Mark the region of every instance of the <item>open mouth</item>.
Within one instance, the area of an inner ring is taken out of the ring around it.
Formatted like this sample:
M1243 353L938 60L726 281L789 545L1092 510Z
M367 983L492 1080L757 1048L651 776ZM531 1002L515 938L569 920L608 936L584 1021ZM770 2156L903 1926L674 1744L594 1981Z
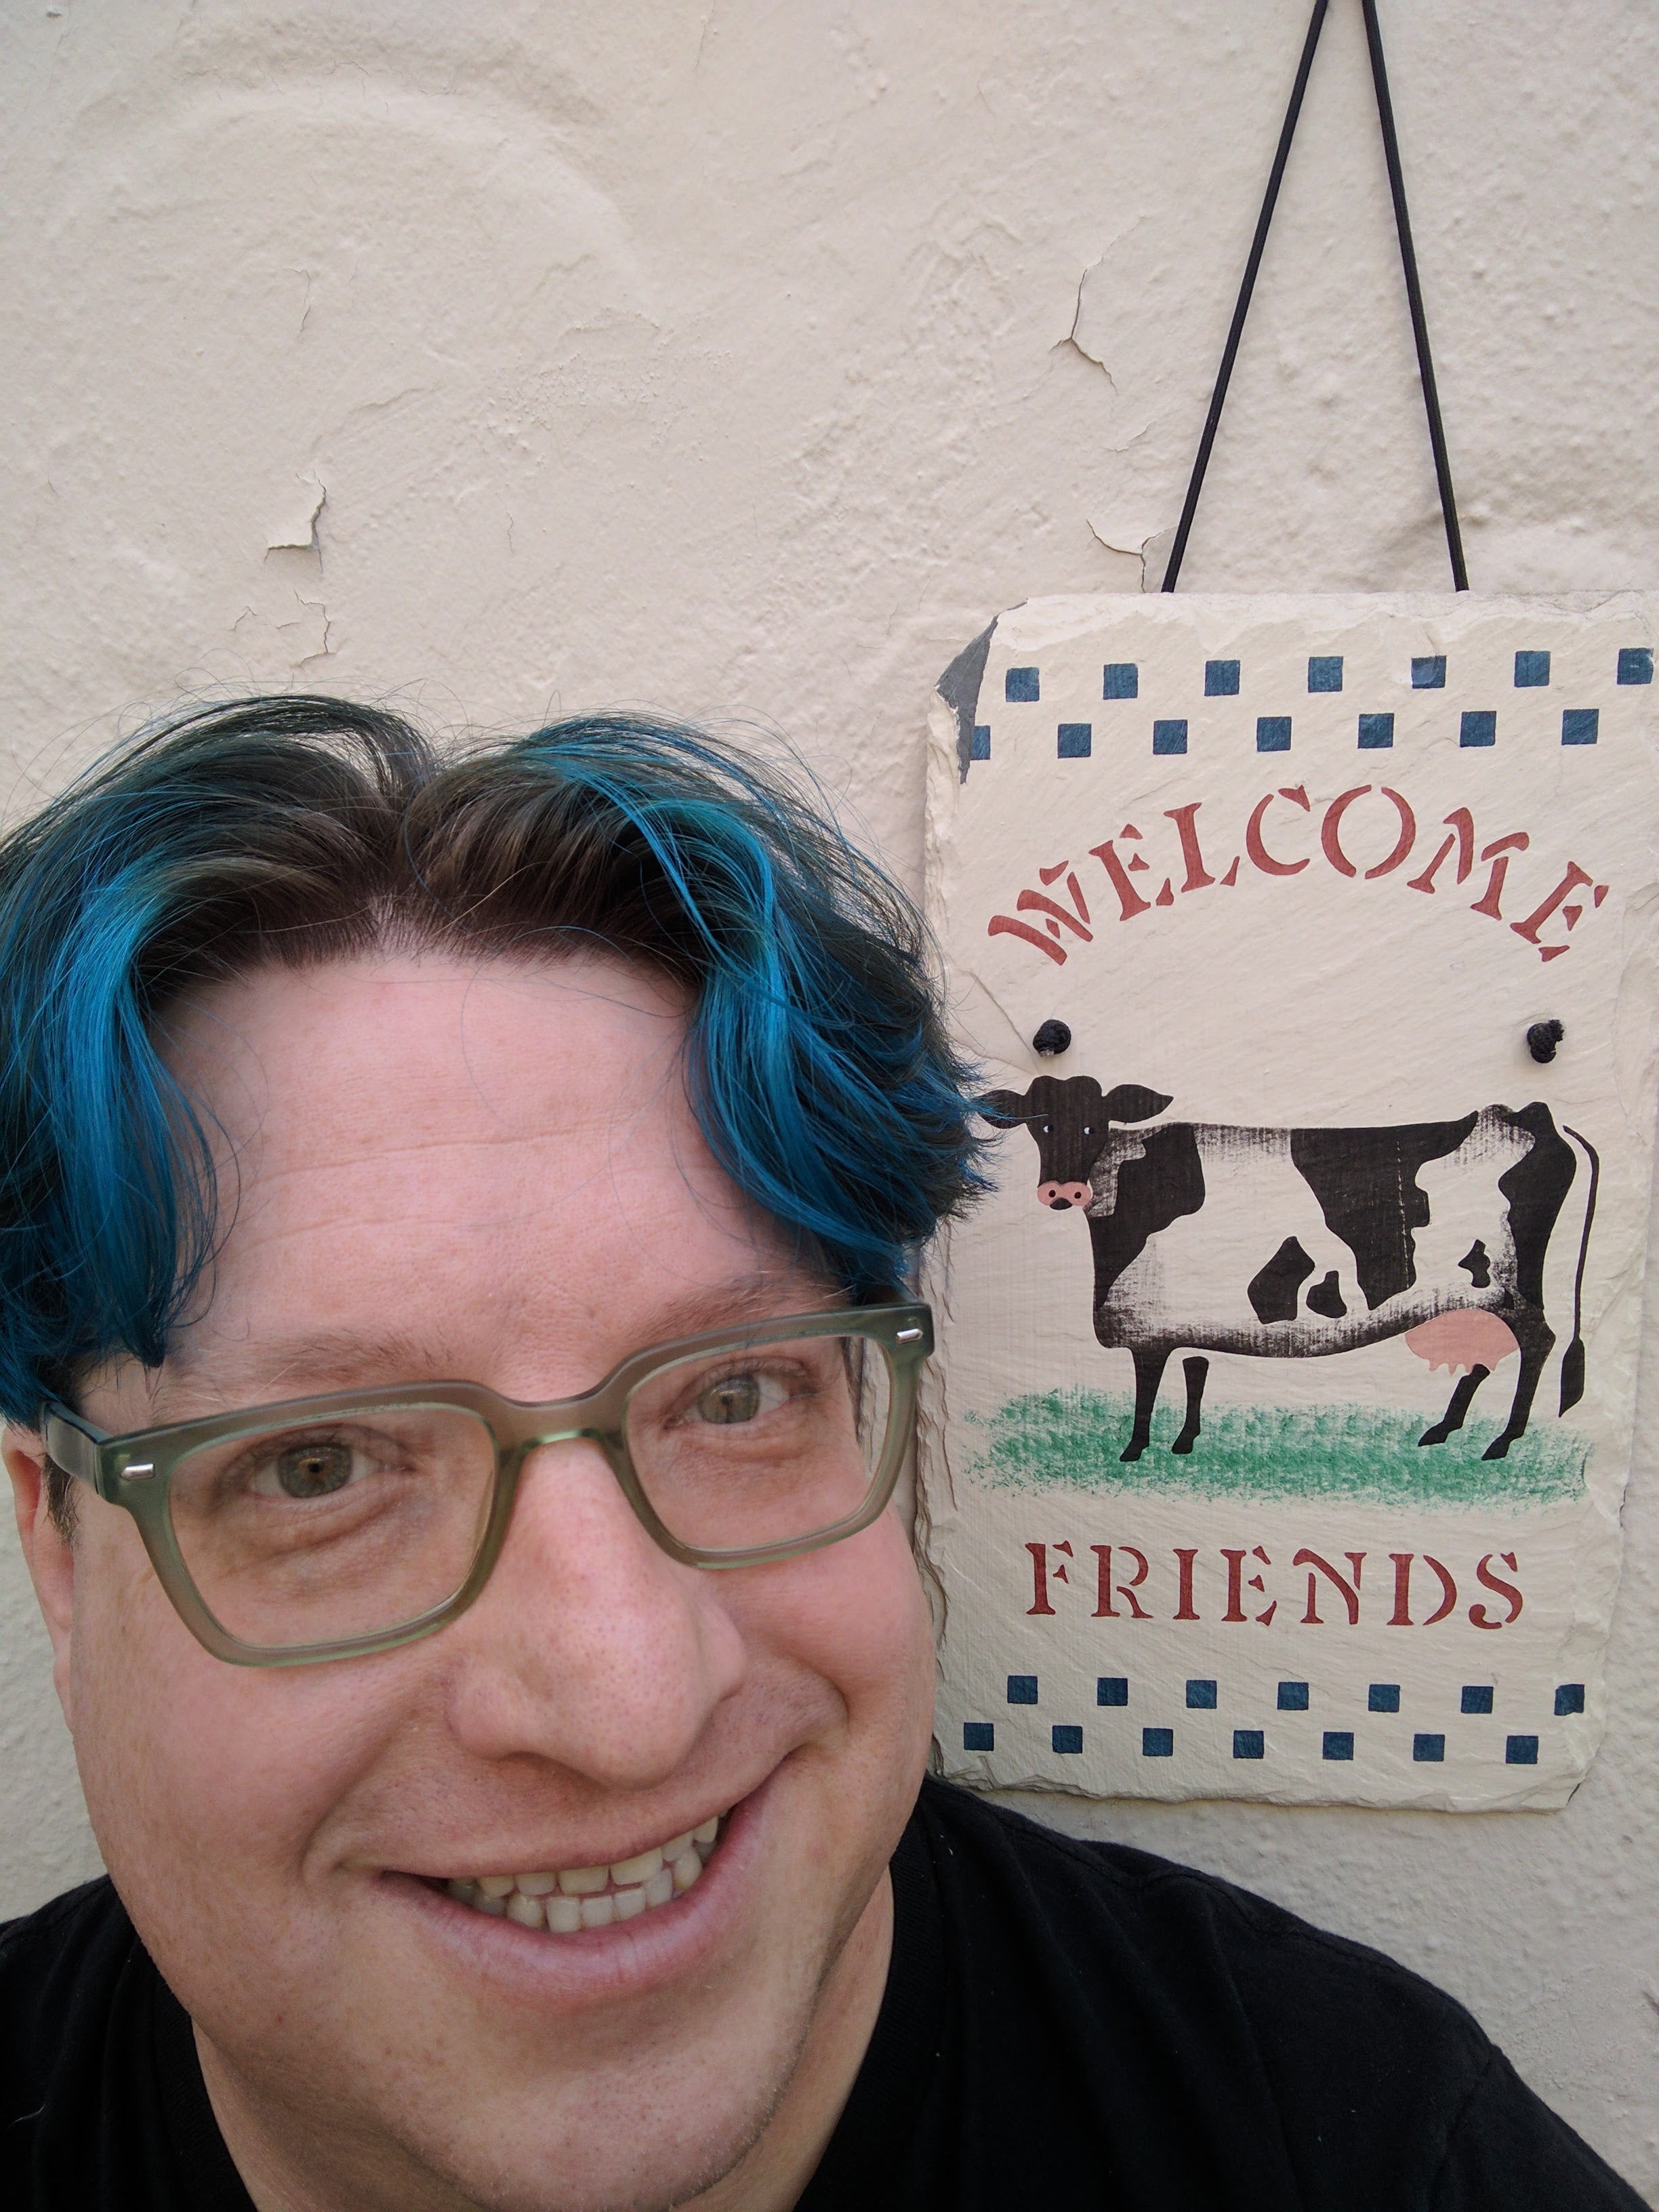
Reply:
M453 1899L488 1916L508 1917L527 1928L562 1935L609 1926L663 1906L693 1888L718 1845L726 1815L716 1815L696 1828L619 1863L574 1869L449 1879L444 1887Z

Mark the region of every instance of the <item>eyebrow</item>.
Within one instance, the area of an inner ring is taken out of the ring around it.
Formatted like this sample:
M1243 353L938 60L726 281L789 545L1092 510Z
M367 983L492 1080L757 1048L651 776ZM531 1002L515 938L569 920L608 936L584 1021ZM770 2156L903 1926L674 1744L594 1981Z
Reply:
M210 1395L216 1410L406 1382L476 1380L458 1372L458 1363L435 1341L400 1332L365 1332L337 1328L249 1342L209 1364L187 1338L171 1353L157 1395L156 1414L166 1422L193 1418L197 1401ZM769 1320L793 1309L779 1303L789 1279L775 1269L757 1272L691 1291L653 1309L646 1334L619 1350L612 1365L635 1352L721 1328ZM828 1287L812 1304L795 1310L820 1310L840 1302ZM608 1369L594 1374L568 1395L576 1395L599 1384Z

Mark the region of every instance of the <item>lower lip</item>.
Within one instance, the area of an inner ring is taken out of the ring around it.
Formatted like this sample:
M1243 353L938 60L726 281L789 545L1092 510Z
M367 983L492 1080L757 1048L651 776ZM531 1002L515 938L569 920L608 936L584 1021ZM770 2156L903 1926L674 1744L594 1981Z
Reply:
M471 1980L484 1978L506 1998L575 2009L586 2003L643 1994L696 1971L730 1943L760 1863L765 1814L775 1774L732 1808L702 1874L690 1892L608 1928L556 1934L524 1928L507 1917L489 1916L452 1898L441 1885L389 1870L379 1881L398 1900L416 1911L432 1937L456 1957Z

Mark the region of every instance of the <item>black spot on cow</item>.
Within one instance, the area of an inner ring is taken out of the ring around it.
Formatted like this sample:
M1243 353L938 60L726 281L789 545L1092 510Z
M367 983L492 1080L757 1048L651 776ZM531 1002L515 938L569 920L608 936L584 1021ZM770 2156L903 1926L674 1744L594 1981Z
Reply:
M1095 1299L1097 1309L1104 1303L1120 1276L1137 1260L1151 1238L1180 1218L1197 1212L1204 1204L1206 1182L1193 1127L1181 1122L1145 1134L1143 1156L1123 1160L1118 1167L1114 1205L1110 1214L1088 1214L1095 1266Z
M1248 1295L1259 1320L1264 1324L1294 1320L1301 1286L1314 1269L1315 1263L1293 1236L1284 1240L1273 1256L1248 1285Z
M1455 1152L1474 1127L1478 1115L1473 1112L1456 1121L1376 1128L1301 1129L1291 1132L1291 1158L1319 1204L1327 1225L1353 1253L1358 1285L1370 1310L1410 1287L1416 1279L1413 1231L1428 1224L1430 1203L1415 1180L1422 1165Z
M1510 1228L1516 1249L1517 1291L1522 1299L1542 1309L1545 1261L1550 1237L1577 1168L1572 1148L1558 1132L1546 1104L1535 1101L1507 1117L1534 1139L1528 1152L1498 1178L1498 1186L1508 1202Z
M1472 1287L1486 1290L1491 1285L1491 1271L1490 1260L1483 1240L1476 1239L1468 1251L1456 1265L1469 1273Z
M1310 1310L1323 1317L1334 1320L1345 1317L1347 1309L1340 1289L1336 1271L1332 1270L1316 1285L1306 1293L1305 1304Z

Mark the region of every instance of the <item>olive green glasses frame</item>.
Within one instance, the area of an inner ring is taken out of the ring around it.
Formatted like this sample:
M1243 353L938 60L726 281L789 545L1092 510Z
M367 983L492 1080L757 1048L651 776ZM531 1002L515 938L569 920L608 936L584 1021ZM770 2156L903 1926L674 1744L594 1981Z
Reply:
M295 1666L384 1651L436 1632L475 1601L501 1556L526 1457L544 1446L588 1440L599 1449L639 1522L667 1556L687 1565L717 1571L776 1563L846 1538L869 1526L888 1504L913 1431L918 1376L934 1344L927 1305L898 1301L798 1315L682 1339L632 1353L583 1395L526 1405L472 1382L425 1383L296 1399L119 1436L100 1431L62 1403L47 1407L43 1425L49 1460L134 1519L161 1588L193 1637L217 1659L247 1667ZM285 1640L288 1623L311 1632Z

